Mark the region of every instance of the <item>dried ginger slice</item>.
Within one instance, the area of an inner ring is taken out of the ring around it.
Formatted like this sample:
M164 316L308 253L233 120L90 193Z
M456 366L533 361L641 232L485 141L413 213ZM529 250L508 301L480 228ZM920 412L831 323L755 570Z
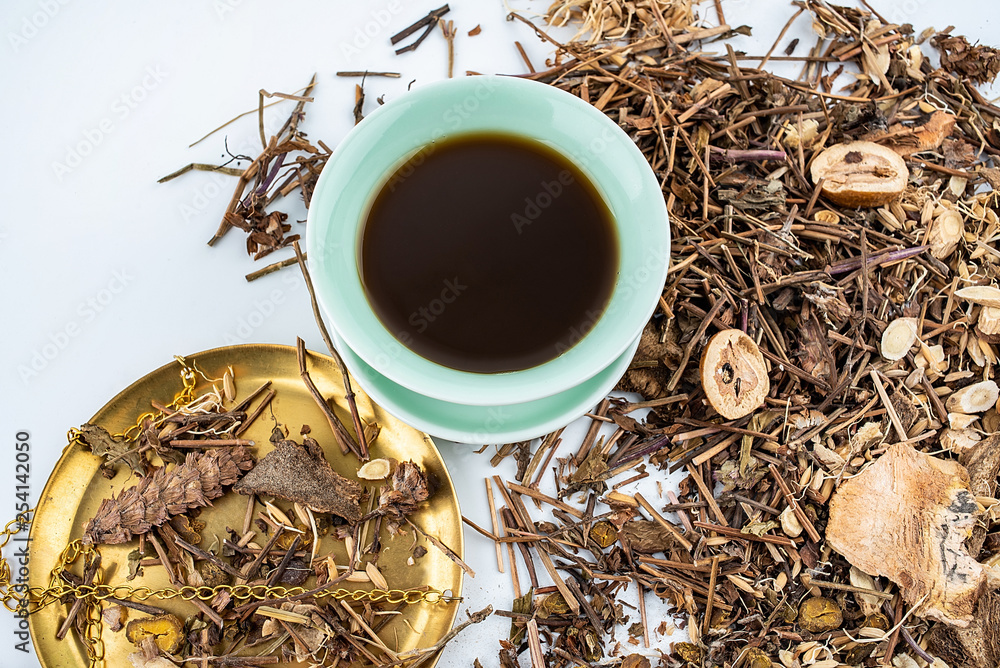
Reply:
M976 603L987 588L989 578L985 567L968 554L964 542L976 524L979 507L970 489L969 475L962 465L918 452L907 443L892 445L879 459L857 476L843 483L829 503L830 516L826 531L827 543L854 566L867 573L887 577L898 585L904 600L911 604L920 604L917 614L963 628L971 622Z

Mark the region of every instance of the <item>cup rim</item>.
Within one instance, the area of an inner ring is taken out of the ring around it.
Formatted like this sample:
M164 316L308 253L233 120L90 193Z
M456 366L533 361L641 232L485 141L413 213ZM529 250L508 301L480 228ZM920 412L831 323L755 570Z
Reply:
M371 367L395 383L439 400L475 405L498 405L525 402L556 394L587 380L618 358L641 332L658 303L669 264L670 233L665 202L658 181L638 147L616 123L588 103L554 86L512 77L487 75L429 83L379 108L358 124L337 147L317 181L308 215L306 242L317 299L348 346ZM494 374L468 372L441 366L410 350L380 322L365 297L358 266L358 247L369 204L396 168L439 138L484 131L510 133L540 141L573 159L606 200L613 213L620 246L619 275L608 306L588 331L556 358L528 369ZM626 252L626 237L642 234L641 245Z

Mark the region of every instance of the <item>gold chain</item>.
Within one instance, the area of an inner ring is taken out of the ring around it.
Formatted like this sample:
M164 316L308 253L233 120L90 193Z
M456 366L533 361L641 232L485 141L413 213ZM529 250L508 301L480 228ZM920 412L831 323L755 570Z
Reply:
M172 410L177 409L193 400L198 372L195 368L189 366L184 358L180 356L175 356L181 367L180 373L183 388L166 407ZM134 424L121 433L114 434L113 437L127 442L136 440L147 423L157 424L167 417L164 412L147 412L140 415ZM80 430L72 427L67 434L70 445L80 445Z
M211 601L221 592L227 593L233 600L242 601L292 598L307 595L317 599L381 602L390 604L451 603L462 599L434 589L387 590L379 589L368 590L330 589L314 592L300 586L291 587L259 585L186 586L160 589L104 584L102 570L93 567L101 561L96 546L77 539L68 544L51 571L47 587L30 587L15 583L8 560L0 553L0 600L8 611L34 613L66 597L81 601L82 606L78 614L82 622L81 634L91 668L102 665L105 657L105 647L102 638L101 600L118 599L144 601L154 598L162 600ZM166 407L176 410L194 398L197 371L189 366L183 358L179 357L183 388ZM16 534L29 529L34 509L19 514L0 531L0 549L4 548ZM133 442L149 422L155 424L167 417L161 412L147 412L140 416L134 425L114 437ZM84 570L95 570L92 583L72 584L62 576L81 560ZM70 445L78 444L80 431L72 428L68 434Z

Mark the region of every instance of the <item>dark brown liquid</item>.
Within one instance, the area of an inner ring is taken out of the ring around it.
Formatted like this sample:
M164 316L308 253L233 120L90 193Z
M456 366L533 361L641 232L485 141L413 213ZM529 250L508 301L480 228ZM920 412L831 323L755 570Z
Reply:
M362 232L361 275L368 300L382 323L405 345L430 361L459 370L488 373L522 370L547 362L573 346L597 321L609 302L619 267L619 251L611 213L599 193L578 168L560 154L539 143L507 135L473 134L437 141L413 157L393 175L375 198Z

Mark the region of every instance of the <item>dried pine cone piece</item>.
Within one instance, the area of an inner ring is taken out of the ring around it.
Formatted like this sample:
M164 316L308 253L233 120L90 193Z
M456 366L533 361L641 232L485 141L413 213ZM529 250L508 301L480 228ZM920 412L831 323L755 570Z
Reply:
M210 505L211 500L223 495L223 487L235 484L244 472L253 466L253 457L243 445L238 447L214 449L205 453L189 453L184 463L170 469L160 468L137 484L124 490L117 498L113 497L104 500L95 515L85 527L84 539L97 544L117 544L129 541L133 536L145 533L155 526L161 525L171 517L197 507Z

